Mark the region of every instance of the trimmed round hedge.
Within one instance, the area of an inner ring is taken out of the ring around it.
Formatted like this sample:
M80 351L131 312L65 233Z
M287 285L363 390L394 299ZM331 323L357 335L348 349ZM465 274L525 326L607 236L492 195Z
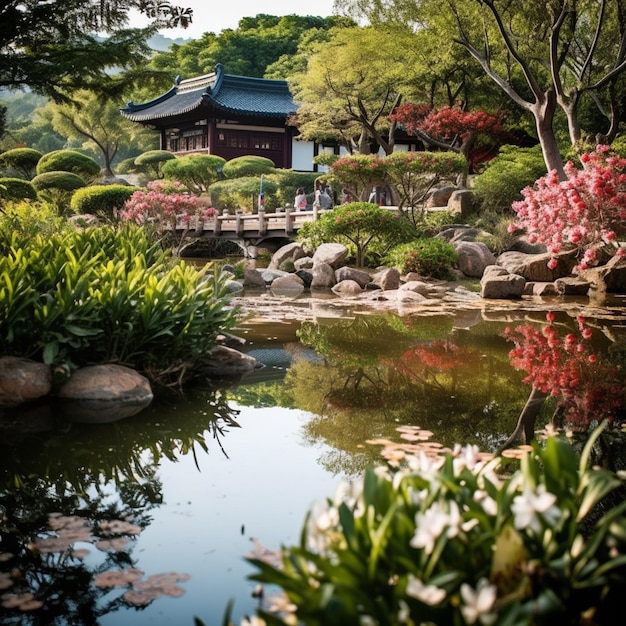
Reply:
M72 197L70 205L73 212L77 214L92 214L112 218L115 216L116 211L121 210L124 204L132 195L136 188L132 186L117 184L110 185L95 185L78 189Z
M85 181L89 181L94 179L100 175L101 169L97 162L92 158L77 151L71 150L56 150L42 156L37 165L37 175L53 172L68 172L79 176Z
M0 179L0 196L7 199L26 200L37 200L37 192L33 185L29 181L19 178L5 177Z

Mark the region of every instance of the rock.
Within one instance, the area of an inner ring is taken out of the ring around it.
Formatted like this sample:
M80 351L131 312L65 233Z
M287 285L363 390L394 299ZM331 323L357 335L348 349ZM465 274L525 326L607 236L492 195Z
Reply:
M266 285L269 286L278 278L283 277L289 275L289 272L284 271L276 269L270 269L268 268L264 270L261 273Z
M242 292L244 288L242 284L238 281L230 279L225 280L225 287L228 294L234 294Z
M593 288L601 292L618 293L626 293L626 258L622 257L614 256L603 266L580 271L579 275L582 279L587 281L592 284Z
M295 262L296 260L306 256L301 244L297 242L292 242L278 249L273 255L267 269L278 269L284 261L289 260Z
M363 290L359 283L353 280L342 280L335 285L331 288L332 292L339 296L348 298L360 296L363 292Z
M535 254L527 254L510 250L499 255L496 262L498 266L502 266L512 274L516 274L522 276L529 281L544 282L551 282L559 278L571 275L573 268L576 264L575 251L564 252L557 255L553 255L549 253ZM554 269L550 269L547 264L553 257L557 260L557 265Z
M310 289L313 278L313 271L309 268L307 269L300 269L295 272L295 275L299 277L303 282L305 288Z
M554 284L557 292L561 295L586 295L592 285L587 281L579 277L575 277L566 277L557 279Z
M210 378L231 377L238 377L252 372L263 366L256 359L249 355L240 352L230 347L217 345L209 353L210 359L208 363L203 366L203 370Z
M335 270L335 276L337 283L346 280L354 281L363 289L368 283L372 282L372 277L368 272L361 270L345 266Z
M298 295L304 291L304 282L300 277L295 274L288 274L288 275L277 278L271 284L270 289L273 295L280 295L292 297Z
M0 407L13 407L45 397L50 393L52 386L52 374L49 366L24 358L3 355L0 359Z
M375 285L379 286L383 291L400 289L400 271L396 268L387 268L380 271L373 277L372 282Z
M137 414L153 400L153 394L148 379L130 368L115 364L102 364L82 368L74 372L68 381L60 387L57 396L61 402L61 408L68 419L75 422L101 423L110 422Z
M456 186L445 186L441 188L433 190L428 197L425 204L425 208L446 207L450 198L454 192L458 190Z
M496 257L483 242L475 242L463 241L455 244L455 248L459 256L458 265L463 274L469 277L481 278L486 267L492 265L496 265Z
M527 282L524 291L524 295L538 296L543 297L551 296L555 296L559 295L555 285L553 282Z
M454 191L453 191L448 200L447 205L448 211L455 213L463 217L465 217L472 213L474 206L474 200L473 191L466 189L459 189Z
M243 284L244 288L265 289L266 285L265 281L263 278L262 273L255 269L245 269L244 274Z
M399 288L400 291L411 291L420 294L424 296L429 296L430 288L428 284L422 281L417 280L413 280L402 284Z
M321 263L329 265L334 270L341 266L348 253L348 249L343 245L335 243L322 243L316 250L313 256L313 264L314 266Z
M307 256L301 258L294 261L294 266L297 271L304 269L311 269L313 266L313 258L307 255Z
M312 271L313 276L310 288L313 289L331 289L336 283L335 272L332 266L326 263L318 262L314 264Z
M525 278L519 275L513 274L506 272L502 273L489 269L494 266L490 266L486 269L481 281L481 297L488 299L514 299L519 298L523 295L526 282Z

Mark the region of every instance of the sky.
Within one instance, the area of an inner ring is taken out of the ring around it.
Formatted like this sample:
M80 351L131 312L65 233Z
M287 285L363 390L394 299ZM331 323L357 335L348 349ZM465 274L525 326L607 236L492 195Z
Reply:
M193 22L188 29L169 29L161 31L162 35L172 38L199 38L206 32L212 32L218 34L223 30L229 28L236 29L241 18L265 14L279 16L294 14L327 17L333 14L333 0L316 0L316 2L295 2L291 0L228 0L221 2L206 0L170 0L174 4L193 9Z

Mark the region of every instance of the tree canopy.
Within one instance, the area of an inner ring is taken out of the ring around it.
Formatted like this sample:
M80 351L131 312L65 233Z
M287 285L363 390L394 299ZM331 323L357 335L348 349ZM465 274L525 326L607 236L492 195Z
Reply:
M438 0L338 0L337 4L357 17L367 17L372 24L399 24L421 30L428 29L438 33L441 42L453 42L464 49L511 101L532 115L548 169L555 169L564 177L563 161L554 126L559 107L566 116L570 142L577 149L586 132L581 128L579 113L583 100L594 102L604 121L603 127L585 130L601 134L606 142L610 142L617 132L617 124L623 116L623 77L626 66L626 10L620 0L512 0L447 0L443 3Z
M192 19L192 10L170 4L167 0L50 0L44 3L33 0L12 0L0 4L0 87L26 88L59 101L68 101L68 92L82 88L89 88L102 91L118 89L138 71L150 51L146 41L158 28L168 26L187 27ZM128 28L130 10L138 10L151 20L148 27L141 29ZM133 72L113 73L110 68L119 68Z

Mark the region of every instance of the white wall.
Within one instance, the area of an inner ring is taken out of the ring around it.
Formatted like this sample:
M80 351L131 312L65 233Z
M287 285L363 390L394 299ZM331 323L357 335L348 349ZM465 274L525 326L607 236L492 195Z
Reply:
M303 171L310 172L314 171L313 161L314 155L314 142L298 141L292 139L292 169L298 171Z

